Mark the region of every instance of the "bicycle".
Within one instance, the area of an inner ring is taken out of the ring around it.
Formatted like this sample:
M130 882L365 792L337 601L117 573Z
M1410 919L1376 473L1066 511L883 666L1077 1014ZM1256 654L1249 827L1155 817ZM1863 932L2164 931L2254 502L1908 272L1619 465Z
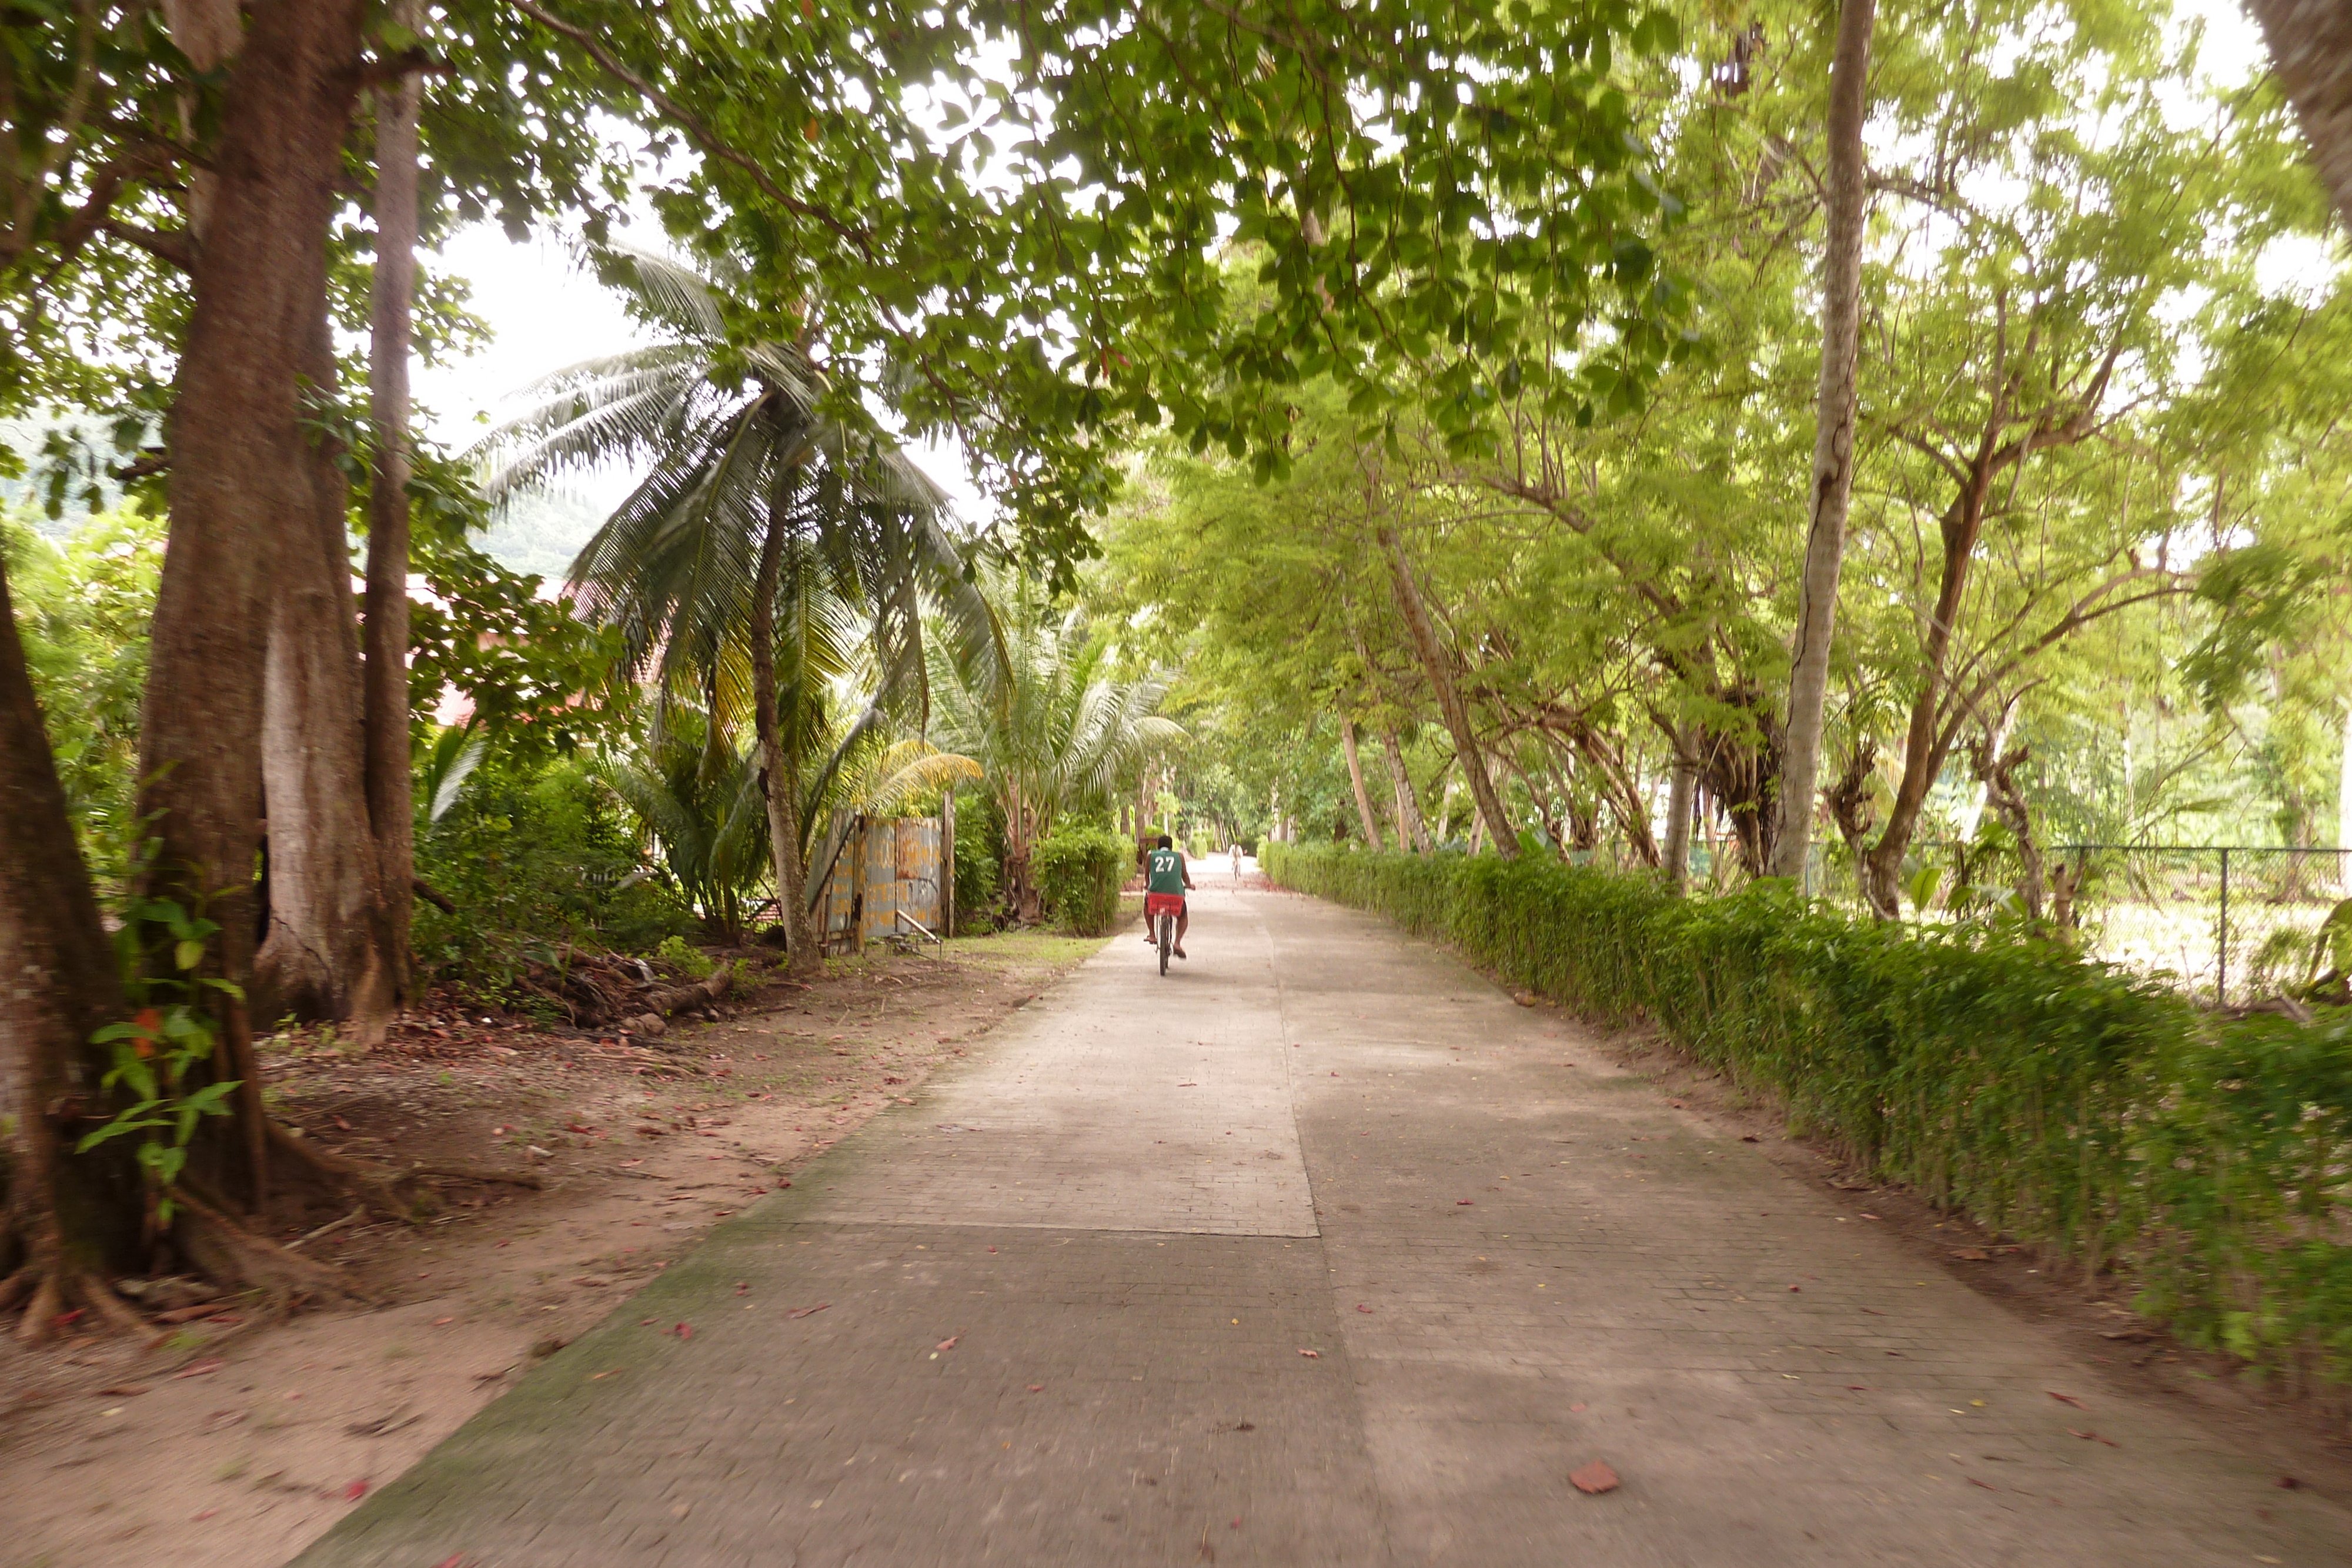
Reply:
M1168 972L1172 949L1174 946L1176 916L1172 912L1163 910L1157 919L1157 940L1160 974L1164 977Z

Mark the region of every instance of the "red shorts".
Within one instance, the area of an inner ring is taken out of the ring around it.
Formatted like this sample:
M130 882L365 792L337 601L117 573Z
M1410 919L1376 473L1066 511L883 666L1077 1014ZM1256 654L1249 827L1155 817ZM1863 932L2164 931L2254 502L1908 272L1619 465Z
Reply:
M1181 894L1148 893L1145 912L1147 920L1153 920L1163 913L1182 916L1185 910L1185 898Z

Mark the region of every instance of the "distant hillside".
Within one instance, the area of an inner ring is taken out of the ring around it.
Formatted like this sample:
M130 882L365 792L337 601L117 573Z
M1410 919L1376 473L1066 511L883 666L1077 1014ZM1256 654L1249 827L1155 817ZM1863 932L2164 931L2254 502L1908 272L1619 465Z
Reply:
M524 495L513 497L498 521L476 541L487 553L514 570L540 575L551 585L562 582L579 550L604 522L610 509L581 495L559 492Z

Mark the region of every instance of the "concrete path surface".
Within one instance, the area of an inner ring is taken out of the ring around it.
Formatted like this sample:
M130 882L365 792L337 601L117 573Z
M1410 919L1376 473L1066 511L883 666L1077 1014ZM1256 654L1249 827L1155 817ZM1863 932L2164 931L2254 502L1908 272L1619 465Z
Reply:
M1556 1015L1522 1009L1457 962L1367 917L1301 898L1209 888L1196 902L1188 961L1164 980L1130 932L962 1063L714 1236L298 1558L302 1568L538 1568L1197 1564L1456 1564L1464 1568L2040 1564L2336 1568L2352 1560L2352 1516L2164 1406L2102 1389L2051 1337L1916 1260L1738 1139L1674 1110L1643 1082L1596 1061ZM1612 1493L1584 1496L1566 1478L1598 1458L1623 1479Z

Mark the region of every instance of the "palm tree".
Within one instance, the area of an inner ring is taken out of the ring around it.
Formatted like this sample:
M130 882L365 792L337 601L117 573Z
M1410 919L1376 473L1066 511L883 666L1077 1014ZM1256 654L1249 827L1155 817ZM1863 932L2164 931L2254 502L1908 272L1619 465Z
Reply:
M747 685L778 890L796 973L820 964L807 870L815 804L850 754L872 743L896 714L928 704L922 610L936 606L963 660L987 662L997 633L992 611L967 577L965 552L945 526L946 497L901 452L835 408L828 381L799 345L729 340L719 300L740 278L709 279L671 259L632 249L600 252L604 274L668 340L560 371L530 389L540 400L486 440L493 497L616 460L645 465L646 478L583 549L569 575L589 615L621 628L634 668L656 676L664 694L694 692L722 728L739 716ZM876 673L869 698L853 719L827 701L862 657Z
M1021 917L1036 918L1039 899L1029 871L1031 852L1058 817L1071 811L1109 810L1143 760L1153 751L1184 737L1182 727L1155 712L1166 691L1159 679L1120 681L1114 676L1110 644L1094 634L1079 610L1055 616L1017 591L1008 617L1003 667L973 670L943 649L933 652L932 686L941 738L979 763L1004 826L1006 887Z

